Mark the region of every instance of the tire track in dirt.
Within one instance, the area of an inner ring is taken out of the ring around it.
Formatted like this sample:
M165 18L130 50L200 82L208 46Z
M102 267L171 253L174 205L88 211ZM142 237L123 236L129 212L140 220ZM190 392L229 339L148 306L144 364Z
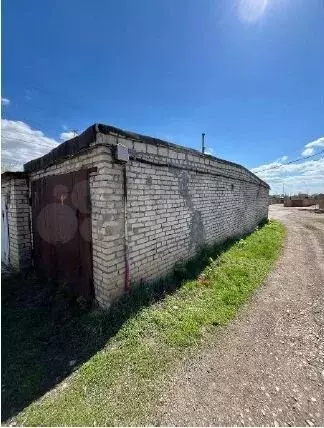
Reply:
M191 361L186 361L170 381L161 400L154 424L173 426L201 426L234 425L241 426L276 425L285 426L324 425L324 289L324 232L313 213L273 205L270 210L271 216L283 221L288 230L285 248L272 273L235 320L227 327L221 330L217 337Z

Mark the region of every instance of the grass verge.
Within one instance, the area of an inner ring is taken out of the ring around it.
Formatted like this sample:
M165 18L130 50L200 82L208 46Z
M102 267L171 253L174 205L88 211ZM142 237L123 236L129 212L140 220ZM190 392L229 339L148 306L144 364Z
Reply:
M73 375L44 397L30 405L16 417L16 423L30 426L39 425L53 426L58 425L90 426L99 425L142 425L153 420L151 416L163 386L163 381L182 358L200 344L205 332L226 324L234 317L241 304L248 299L252 292L265 278L279 254L283 244L285 232L283 226L278 222L272 221L247 237L238 241L216 258L210 258L208 265L196 279L185 281L180 288L160 301L136 311L119 329L117 333L106 343L104 347L78 369ZM100 335L107 322L105 314L100 311L92 311L87 316L87 322L94 334Z

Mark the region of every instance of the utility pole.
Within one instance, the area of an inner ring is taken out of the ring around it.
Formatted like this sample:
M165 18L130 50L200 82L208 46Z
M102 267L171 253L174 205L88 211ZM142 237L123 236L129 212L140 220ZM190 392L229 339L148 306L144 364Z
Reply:
M204 155L205 151L205 133L202 133L202 152Z

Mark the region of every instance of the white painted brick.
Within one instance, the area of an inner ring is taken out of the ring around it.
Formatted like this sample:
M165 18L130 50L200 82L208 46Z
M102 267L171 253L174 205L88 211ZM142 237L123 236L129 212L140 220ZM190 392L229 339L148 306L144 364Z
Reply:
M118 137L118 142L136 150L144 160L164 164L164 167L130 160L127 166L128 202L127 206L130 271L131 282L156 278L172 269L176 261L193 255L200 244L212 243L223 240L235 233L242 233L252 230L259 221L267 215L267 207L268 189L259 186L259 181L243 169L194 152L154 145ZM92 204L92 220L94 283L96 297L101 306L108 307L112 300L124 291L125 262L124 257L124 203L123 166L113 162L110 147L98 147L94 145L88 152L31 174L31 180L53 174L64 174L82 167L97 166L97 173L90 177L90 193ZM17 263L19 253L28 252L30 245L28 241L29 233L25 233L24 225L28 219L29 208L26 204L25 185L23 181L15 186L12 196L11 210L13 218L9 228L12 239L12 260ZM117 135L108 136L104 135L101 142L112 144L117 144ZM206 172L204 174L189 170L190 168ZM181 168L170 168L170 164ZM234 183L234 190L230 187Z

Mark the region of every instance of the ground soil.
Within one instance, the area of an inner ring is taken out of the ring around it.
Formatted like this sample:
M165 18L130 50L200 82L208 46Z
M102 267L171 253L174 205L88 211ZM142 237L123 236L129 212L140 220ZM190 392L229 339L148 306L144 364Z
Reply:
M160 425L193 426L227 425L314 426L324 425L324 214L317 213L309 209L285 208L281 205L271 205L269 216L280 220L286 225L288 232L284 250L275 268L266 281L232 323L221 331L195 358L185 362L175 374L167 386L154 422Z

